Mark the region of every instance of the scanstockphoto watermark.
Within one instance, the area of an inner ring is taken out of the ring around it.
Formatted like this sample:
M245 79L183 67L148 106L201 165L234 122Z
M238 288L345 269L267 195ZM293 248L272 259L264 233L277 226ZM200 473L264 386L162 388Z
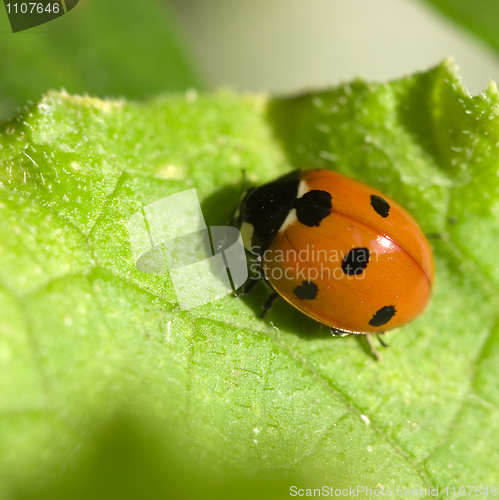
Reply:
M283 279L295 281L336 280L362 280L365 276L364 270L368 264L378 261L378 254L376 250L370 251L366 248L354 248L347 251L316 249L314 245L307 245L299 250L291 249L282 250L278 249L266 250L260 256L257 246L248 251L253 257L250 266L250 273L251 279L257 280L264 277L274 281Z
M421 497L430 496L431 489L426 490L422 488L418 489L400 488L386 488L382 486L375 488L359 485L346 488L336 488L328 486L323 486L320 488L301 488L294 486L290 486L290 496L323 497L321 496L330 497L400 497L404 496L409 497Z
M359 485L346 488L337 488L329 486L323 486L319 488L301 488L294 485L290 487L289 494L293 497L366 497L414 497L418 498L425 497L437 497L442 496L446 497L450 496L454 497L469 496L489 496L496 497L498 494L497 486L457 486L417 488L397 487L385 487L381 485L375 488Z

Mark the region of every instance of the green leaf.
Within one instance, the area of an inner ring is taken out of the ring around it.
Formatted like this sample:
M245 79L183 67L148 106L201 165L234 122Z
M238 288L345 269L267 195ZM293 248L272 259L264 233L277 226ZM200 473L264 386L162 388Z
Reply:
M488 0L475 0L472 2L465 0L424 0L425 3L429 4L438 11L447 16L478 37L493 48L499 54L499 3Z
M139 422L128 414L113 419L104 427L95 432L93 438L82 454L78 468L53 481L49 484L23 487L21 492L14 497L18 500L61 500L69 498L73 500L86 500L90 498L97 500L152 498L164 498L230 500L236 493L239 500L250 500L256 498L275 500L289 497L289 481L283 477L271 478L264 474L250 477L243 475L228 477L222 479L209 475L192 460L188 461L185 452L176 442L175 437L150 426L150 422L145 421Z
M356 81L331 90L282 99L228 93L171 95L143 104L99 100L51 92L28 112L3 126L0 137L0 258L0 326L1 386L0 470L14 481L54 472L87 441L87 430L124 409L155 424L166 435L172 432L206 470L253 474L263 470L300 470L311 484L424 488L460 484L492 485L497 477L499 330L497 319L499 272L495 263L499 238L499 181L496 148L499 140L498 93L494 83L480 96L472 97L463 89L450 62L431 70L384 85ZM262 286L246 299L227 297L195 309L179 311L170 277L143 273L134 268L126 221L144 206L166 196L195 187L208 225L225 224L240 194L243 168L252 183L262 183L299 166L330 168L378 187L410 210L426 233L443 232L449 237L435 242L436 284L430 308L413 323L388 334L383 363L375 363L360 336L332 339L327 329L280 302L263 322L256 318L267 292Z
M16 106L25 105L27 100L36 101L50 88L61 89L74 93L139 99L166 91L180 91L190 87L200 87L200 80L184 47L173 16L163 0L146 0L125 3L121 0L94 1L82 1L71 11L47 24L14 34L10 33L10 27L7 15L0 15L0 75L0 118L13 114Z

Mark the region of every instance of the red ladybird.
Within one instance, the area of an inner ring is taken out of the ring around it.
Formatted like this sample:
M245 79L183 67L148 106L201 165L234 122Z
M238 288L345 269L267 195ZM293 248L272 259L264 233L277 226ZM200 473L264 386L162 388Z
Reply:
M399 205L382 193L368 186L337 173L325 170L302 170L292 172L258 188L250 188L241 202L236 222L241 232L246 250L252 254L261 268L263 277L275 292L305 314L330 327L334 333L379 333L402 325L412 320L424 310L429 300L434 279L433 257L429 244L415 220Z

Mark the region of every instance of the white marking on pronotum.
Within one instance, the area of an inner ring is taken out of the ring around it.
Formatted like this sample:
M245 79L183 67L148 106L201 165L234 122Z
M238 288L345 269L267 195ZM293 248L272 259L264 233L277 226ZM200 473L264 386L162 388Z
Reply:
M251 250L252 246L252 240L254 232L254 226L251 224L245 221L243 221L241 225L240 231L243 242L244 248L249 251Z
M279 230L280 233L284 231L292 224L296 221L297 217L295 208L292 208L288 214L285 220L281 226ZM303 197L303 195L310 191L310 188L304 180L302 180L299 182L296 199L299 199Z
M292 208L289 212L285 220L281 226L279 230L280 233L286 230L290 225L294 223L297 219L296 209Z
M307 181L301 180L299 183L297 194L297 199L301 198L303 195L310 191L310 189L306 182Z
M361 414L360 417L362 420L366 425L367 426L369 426L371 423L370 419L365 415Z

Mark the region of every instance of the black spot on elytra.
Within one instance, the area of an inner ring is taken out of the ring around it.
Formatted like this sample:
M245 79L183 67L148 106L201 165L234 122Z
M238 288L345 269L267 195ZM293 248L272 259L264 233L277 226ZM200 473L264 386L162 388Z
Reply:
M384 325L390 321L395 314L396 310L394 306L384 306L375 313L369 323L371 326L378 327Z
M345 274L350 275L356 275L361 274L369 263L370 254L368 249L364 247L358 247L360 248L355 248L349 251L343 259L342 264L342 269Z
M332 203L331 196L329 192L318 190L313 190L306 193L300 198L296 199L294 206L297 214L297 218L299 222L310 227L319 225L321 221L331 213Z
M297 298L301 300L314 300L318 293L318 287L315 283L308 281L303 281L301 285L297 286L293 291Z
M371 195L371 204L373 208L380 216L384 218L388 217L390 206L388 202L384 199L379 196L375 195Z

